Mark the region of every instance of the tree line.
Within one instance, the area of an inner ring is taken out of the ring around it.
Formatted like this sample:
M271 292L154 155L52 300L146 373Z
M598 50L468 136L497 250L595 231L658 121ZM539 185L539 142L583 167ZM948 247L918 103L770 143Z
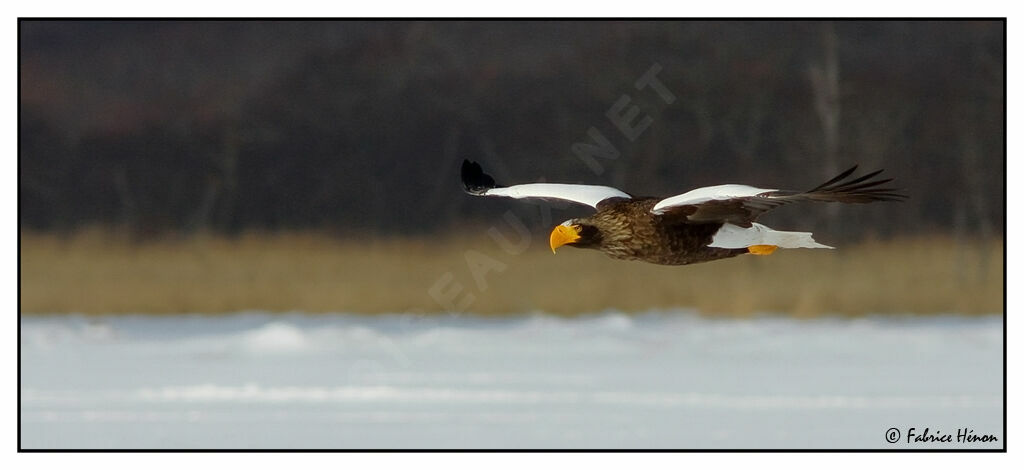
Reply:
M856 162L866 171L883 167L911 197L906 203L838 209L812 206L780 210L770 222L782 228L804 228L808 217L835 226L850 238L940 232L986 236L1001 233L1004 217L1004 23L979 21L485 22L22 22L20 27L19 220L23 229L67 231L94 225L121 227L138 234L323 229L343 235L441 233L472 224L493 223L513 204L462 195L457 172L462 159L481 161L501 182L557 181L609 184L634 194L673 195L698 186L731 182L786 189L811 188ZM628 116L633 124L648 123L638 135L625 134L609 115ZM652 69L672 100L636 82ZM595 170L585 149L614 148Z

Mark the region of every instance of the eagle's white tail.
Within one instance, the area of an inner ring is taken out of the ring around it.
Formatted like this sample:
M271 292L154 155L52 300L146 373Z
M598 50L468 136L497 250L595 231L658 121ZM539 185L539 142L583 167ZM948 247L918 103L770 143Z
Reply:
M773 245L782 248L834 248L829 246L818 243L812 238L812 234L808 232L796 232L778 231L754 222L751 227L745 228L726 223L714 236L712 243L707 246L722 248L744 248L756 245Z

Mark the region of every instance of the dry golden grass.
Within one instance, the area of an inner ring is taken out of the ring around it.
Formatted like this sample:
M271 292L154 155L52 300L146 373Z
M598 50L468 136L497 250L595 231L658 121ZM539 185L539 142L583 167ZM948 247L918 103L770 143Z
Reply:
M522 254L509 254L483 234L478 238L340 240L318 233L252 234L233 239L209 236L135 243L100 230L67 237L34 233L22 233L20 252L21 312L145 313L228 312L253 309L276 311L381 313L390 312L445 312L445 308L428 293L446 272L464 288L456 300L469 293L476 298L465 310L476 313L495 314L540 311L556 314L573 314L613 309L633 312L666 307L693 307L708 315L746 315L759 311L803 316L878 313L1003 313L1003 240L956 243L950 238L934 237L860 243L835 250L782 250L771 256L747 256L692 266L668 267L612 260L597 252L565 248L554 256L539 238ZM475 281L464 257L472 249L505 266L503 270L487 273L483 290Z

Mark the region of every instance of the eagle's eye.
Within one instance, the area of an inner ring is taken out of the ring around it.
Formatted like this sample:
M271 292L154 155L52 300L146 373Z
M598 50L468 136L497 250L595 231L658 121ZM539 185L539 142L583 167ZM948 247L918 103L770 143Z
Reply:
M582 226L578 224L575 224L571 227L578 233L580 233L582 230Z

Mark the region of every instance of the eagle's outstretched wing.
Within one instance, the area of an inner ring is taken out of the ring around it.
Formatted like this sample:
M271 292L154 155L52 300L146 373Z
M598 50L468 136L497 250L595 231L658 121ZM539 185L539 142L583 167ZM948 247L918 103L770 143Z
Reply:
M882 173L882 169L844 182L856 169L855 165L834 178L811 190L802 192L758 188L742 185L723 185L701 188L661 200L650 211L667 219L684 223L729 223L748 228L763 213L786 204L807 201L853 203L867 203L875 201L897 201L905 199L906 195L898 193L896 189L879 187L892 179L871 179Z
M484 172L478 163L465 160L462 165L461 172L461 178L465 191L470 194L480 196L491 196L508 197L518 199L529 198L562 200L586 205L597 208L599 202L614 198L631 199L630 195L615 188L604 186L550 183L535 183L507 186L498 185L493 178Z

